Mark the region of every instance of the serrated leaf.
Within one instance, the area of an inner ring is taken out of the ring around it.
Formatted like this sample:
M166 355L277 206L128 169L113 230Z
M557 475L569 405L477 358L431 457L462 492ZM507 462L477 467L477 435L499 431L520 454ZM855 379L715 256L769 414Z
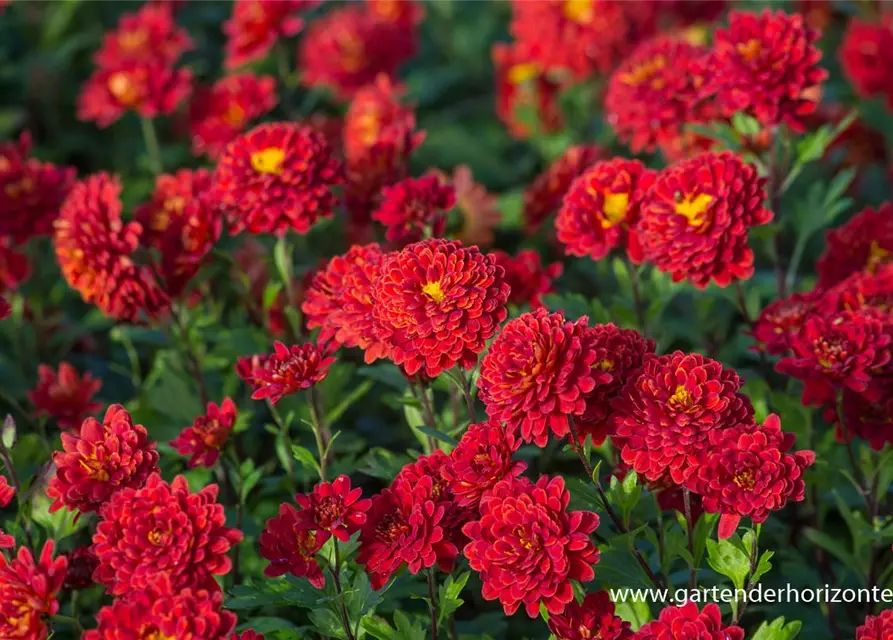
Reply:
M710 539L706 540L707 548L707 562L716 572L729 578L737 589L742 589L750 568L750 564L748 554L744 552L730 540L715 540Z
M464 602L459 596L467 583L470 576L470 572L464 572L455 578L450 574L439 588L438 602L438 625L442 625Z
M769 623L764 621L753 635L751 640L793 640L800 632L802 625L801 621L793 621L785 624L785 617L780 617Z

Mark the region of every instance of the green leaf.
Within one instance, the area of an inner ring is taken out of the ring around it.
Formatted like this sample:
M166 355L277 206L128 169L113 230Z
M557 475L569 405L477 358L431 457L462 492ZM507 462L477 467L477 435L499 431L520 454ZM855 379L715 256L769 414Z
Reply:
M263 309L268 310L273 306L282 288L282 283L278 281L272 281L267 284L264 290L262 299Z
M622 482L618 481L616 476L611 477L608 495L610 502L618 508L621 513L623 521L627 522L632 512L640 501L643 487L639 482L637 473L627 473Z
M803 535L810 541L826 550L834 556L857 575L861 575L861 568L860 564L850 551L834 538L823 532L814 529L808 528L803 531Z
M433 438L441 441L453 447L454 447L459 443L453 438L435 429L424 426L418 426L417 430Z
M327 608L319 608L312 610L309 617L313 624L314 628L321 636L326 637L337 638L341 640L347 640L347 636L344 629L343 622L335 612Z
M15 420L11 415L7 414L3 421L2 430L0 433L0 438L4 447L10 451L16 443L17 433L17 429Z
M751 640L791 640L797 636L801 630L802 624L799 620L785 624L785 617L780 617L769 623L764 621L753 635Z
M762 128L758 120L749 115L742 112L737 112L732 115L731 121L733 129L742 136L749 137L753 137L760 133Z
M320 474L320 465L314 454L306 448L298 445L292 445L292 454L294 458L304 466L313 471Z
M707 539L707 562L716 572L731 579L736 589L743 589L745 580L750 570L749 555L729 540L717 540Z
M419 428L425 425L421 410L418 407L418 402L414 407L407 403L404 406L404 414L407 424L411 429L424 450L428 447L428 443L427 438ZM411 392L408 388L404 395L404 399L408 401L415 400Z
M338 420L344 413L349 408L363 397L371 388L374 383L370 380L366 380L357 386L348 394L331 410L327 413L327 424L332 424Z
M468 581L471 572L465 572L455 578L450 574L439 588L438 626L442 625L464 602L459 596Z

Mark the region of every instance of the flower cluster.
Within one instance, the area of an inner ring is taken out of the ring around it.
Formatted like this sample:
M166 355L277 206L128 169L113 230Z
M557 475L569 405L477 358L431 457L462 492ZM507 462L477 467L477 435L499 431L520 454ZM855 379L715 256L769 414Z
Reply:
M0 638L23 638L27 640L42 640L49 637L45 619L59 612L57 597L65 580L67 563L65 556L53 557L56 543L49 539L44 545L36 561L30 550L23 546L19 548L17 554L10 559L0 552Z
M238 413L235 403L227 396L219 407L215 402L208 402L206 413L196 418L191 427L186 427L169 445L182 455L189 456L188 467L204 466L209 468L214 466L235 425Z
M47 365L42 364L38 366L38 382L35 388L28 393L28 399L36 407L38 415L44 415L55 419L62 429L78 429L86 416L94 413L100 408L100 404L93 401L93 397L102 388L102 380L94 379L89 372L80 376L75 368L67 362L60 362L57 372Z
M452 185L443 183L438 175L430 173L417 179L407 178L393 185L382 189L380 206L372 215L372 219L386 226L386 239L399 247L421 240L428 235L439 238L443 233L446 222L446 213L455 203L455 191Z
M709 640L744 640L744 630L737 626L723 626L721 611L715 603L707 604L700 612L696 603L689 601L680 606L674 607L668 607L662 610L658 618L642 626L635 635L636 640L692 640L696 639Z

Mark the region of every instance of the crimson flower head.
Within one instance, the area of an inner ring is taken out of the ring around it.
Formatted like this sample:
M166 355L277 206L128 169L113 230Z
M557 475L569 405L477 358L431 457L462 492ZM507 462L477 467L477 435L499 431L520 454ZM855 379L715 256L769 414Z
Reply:
M441 468L441 475L447 482L457 504L464 507L478 507L484 494L505 478L519 476L527 466L524 462L512 461L512 456L521 444L512 431L504 428L498 421L491 420L470 425L458 444L451 453L448 462Z
M319 535L315 530L298 528L301 520L297 510L290 504L284 503L280 505L279 515L268 520L264 529L258 538L259 554L271 563L264 569L264 574L270 577L277 577L287 573L299 577L306 577L311 585L319 589L324 588L325 578L315 556L327 538Z
M458 242L439 239L431 239L413 244L384 258L378 280L374 283L373 296L376 302L373 308L376 336L387 346L389 358L399 365L411 376L420 372L432 378L457 365L469 370L476 365L478 356L507 314L505 305L510 289L503 281L503 270L495 264L495 257L481 254L477 247L464 247Z
M496 85L496 113L512 135L518 138L525 138L531 135L531 124L521 114L525 112L532 112L537 130L546 133L558 131L563 125L563 118L558 99L561 86L546 74L539 63L535 61L529 51L515 43L497 43L492 46L491 55L495 69Z
M219 160L214 176L213 192L225 210L234 234L246 230L251 234L284 233L291 230L304 234L321 218L330 218L337 201L331 189L342 181L342 170L324 136L310 127L292 123L280 122L259 125L231 142Z
M366 514L371 504L371 500L362 498L362 489L351 487L350 477L341 474L331 483L323 482L316 485L310 494L295 494L295 500L301 508L297 514L298 521L296 529L314 531L322 543L332 535L344 542L349 541L351 535L360 529L366 520Z
M50 163L44 163L30 156L31 136L26 132L21 134L17 142L0 142L0 236L10 236L15 243L22 243L34 236L49 234L60 207L72 185L75 175L74 168L56 166Z
M875 272L863 271L857 272L830 288L823 291L818 290L813 293L815 299L814 312L827 315L842 311L854 311L873 310L881 313L881 317L890 314L893 309L893 264L882 264Z
M854 16L849 22L839 50L839 57L844 74L860 97L867 98L878 96L886 97L888 104L893 104L893 16L884 12L879 23L868 23Z
M690 601L680 606L664 608L660 613L658 619L643 625L635 634L636 640L744 640L744 630L736 626L723 627L721 610L715 603L706 604L703 611L699 611L696 603Z
M143 5L136 11L125 13L121 18L116 28L103 36L102 46L94 55L94 61L100 68L113 68L127 62L143 62L155 60L164 64L173 64L188 50L192 48L193 44L187 32L177 27L174 21L171 7L167 4L150 2Z
M675 283L686 279L699 288L706 288L712 280L721 287L728 286L734 279L748 279L754 273L754 255L748 244L747 233L750 227L768 224L774 215L763 206L766 180L758 176L757 168L730 152L708 152L675 164L661 173L643 201L637 231L645 259L653 262L658 269L671 275Z
M473 570L478 571L483 584L482 595L487 600L500 600L506 615L513 615L522 604L528 616L533 618L538 616L542 604L550 614L561 614L574 599L572 581L586 582L594 578L593 566L598 562L599 552L590 536L599 524L598 515L587 511L566 511L570 496L561 477L542 476L535 484L523 477L509 477L499 482L481 501L479 518L464 525L463 530L470 540L463 552Z
M307 389L321 381L326 377L329 368L336 359L328 356L325 351L313 343L309 343L287 347L277 340L274 344L274 353L265 358L260 365L245 376L240 368L236 370L244 380L256 388L251 397L257 399L269 398L269 402L276 403L283 397Z
M560 640L590 640L597 637L603 640L631 640L634 636L629 624L615 614L615 605L611 601L607 591L586 594L582 603L572 602L568 604L563 613L550 615L548 622L550 632Z
M751 334L758 343L752 348L758 352L763 351L771 355L781 355L789 350L791 342L799 332L805 320L813 310L816 304L818 296L812 292L807 293L795 293L788 297L771 303L761 311L755 323Z
M0 637L9 639L44 640L49 636L44 619L54 615L60 610L57 595L62 587L66 573L67 562L65 556L53 557L56 542L48 539L36 561L28 548L21 546L16 555L10 558L0 552Z
M54 245L57 259L63 275L71 287L78 291L85 302L93 303L106 315L124 322L136 322L144 316L156 318L166 313L170 300L158 285L150 267L135 263L133 255L138 248L142 226L136 222L124 222L121 217L122 205L119 197L121 186L117 178L101 172L75 184L62 206L59 218L55 222Z
M444 182L435 173L429 173L419 178L407 178L382 190L382 201L378 209L372 214L372 218L386 227L386 239L400 247L421 240L430 229L430 236L437 237L442 236L446 222L446 212L455 205L455 191L452 185Z
M57 371L44 364L38 365L38 378L37 387L28 393L28 399L36 408L38 414L53 417L61 428L76 429L87 415L93 414L100 408L100 404L93 401L93 396L102 388L102 382L93 378L90 373L86 373L81 377L73 366L66 362L61 362Z
M622 459L650 482L668 477L676 484L682 484L696 469L703 449L707 446L711 432L751 422L754 411L747 397L740 393L742 381L733 370L723 368L720 363L700 355L676 351L667 355L646 357L640 374L629 379L612 405L615 412L611 419L614 429L613 438L618 448L622 446Z
M63 587L70 590L76 590L85 589L92 586L94 582L92 577L93 573L98 565L98 561L91 545L84 545L75 548L73 551L66 555L68 565Z
M856 629L856 640L885 640L893 635L893 609L881 612L878 616L869 615L866 617L864 623Z
M893 204L886 202L876 209L869 207L865 208L840 227L826 232L827 248L817 262L816 269L819 277L818 288L827 289L842 281L854 273L860 272L875 273L882 266L893 261Z
M201 466L210 468L214 466L219 457L221 449L228 439L236 421L238 413L236 405L228 396L219 406L213 402L208 402L206 414L196 418L191 427L186 427L170 445L182 455L190 457L187 465L191 468Z
M235 370L238 376L249 385L256 386L260 384L257 374L265 365L271 356L264 354L255 354L255 355L239 357L235 366Z
M641 203L645 194L655 180L656 172L646 169L640 161L616 158L594 164L575 180L564 196L562 205L555 222L558 240L565 245L566 254L582 257L588 256L594 260L602 259L614 248L623 246L632 260L637 263L641 262L642 256L634 229L639 217Z
M576 178L603 156L603 151L595 145L576 145L568 148L562 156L554 162L526 188L523 197L523 215L527 234L534 234L552 213L558 210L564 197Z
M0 508L4 508L9 505L15 494L15 488L9 484L5 476L0 475ZM15 537L6 533L0 528L0 549L11 549L15 547Z
M305 22L300 14L313 8L319 4L319 0L238 0L234 3L232 16L223 24L223 30L227 38L225 64L226 68L232 69L266 57L279 39L294 36L303 29Z
M240 134L249 123L274 109L278 101L275 79L269 76L257 76L247 72L227 76L217 81L211 86L198 89L189 105L189 127L192 140L193 154L206 154L212 159L218 158L228 144ZM286 2L275 2L278 6Z
M65 506L70 511L78 510L82 513L97 511L116 493L126 488L137 489L143 486L150 475L158 470L158 456L155 443L150 441L143 425L134 425L130 415L121 405L110 405L101 423L93 417L87 418L77 432L63 432L61 436L63 451L52 454L57 473L50 481L46 494L55 500L50 508L51 513Z
M186 478L178 475L170 485L156 473L149 476L144 488L126 488L116 492L100 511L101 518L93 538L93 547L99 562L93 579L106 586L113 595L119 596L146 588L161 575L167 575L174 589L217 589L213 576L226 574L231 569L231 561L227 554L230 548L242 540L244 534L226 526L223 506L216 502L219 487L213 484L196 493L190 493Z
M813 113L817 106L817 90L828 76L827 71L820 67L821 52L815 45L820 33L806 25L802 15L766 10L760 14L733 10L729 17L729 28L716 30L710 62L711 79L716 93L716 101L723 115L729 116L740 111L749 113L766 126L773 126L784 122L796 130L804 129L803 117Z
M510 288L508 303L518 305L527 305L532 309L537 309L545 306L542 300L543 295L554 293L555 289L553 283L563 272L563 265L559 262L555 262L547 266L543 266L539 253L531 249L523 249L513 256L499 250L489 252L496 258L496 264L504 269L504 281Z
M893 442L893 382L886 378L879 385L881 389L877 399L871 400L863 394L844 388L841 399L841 406L844 423L840 423L837 403L826 405L824 413L826 421L835 424L838 440L844 442L851 440L854 435L864 439L876 451L882 450L887 443Z

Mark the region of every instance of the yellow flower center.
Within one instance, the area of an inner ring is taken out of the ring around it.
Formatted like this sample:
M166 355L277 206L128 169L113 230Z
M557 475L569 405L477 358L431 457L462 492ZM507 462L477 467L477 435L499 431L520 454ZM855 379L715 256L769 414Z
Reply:
M527 82L536 78L539 73L538 66L532 62L522 63L516 64L509 68L507 75L509 83L513 85L521 84Z
M603 371L608 371L614 368L614 362L608 359L604 359L592 365L592 368L597 368Z
M129 74L125 72L116 72L111 75L107 81L107 85L110 92L118 101L125 105L131 105L135 103L138 97L136 87Z
M869 255L865 267L870 273L874 273L879 266L889 261L891 253L880 246L876 240L871 242L869 249Z
M624 221L626 217L629 205L629 193L615 193L608 191L604 196L603 212L604 218L601 222L601 226L606 229L614 226Z
M144 627L141 631L141 640L174 640L174 638L169 636L164 635L160 630L154 629Z
M79 461L80 466L86 471L88 472L88 478L102 482L107 482L110 478L108 471L104 468L94 453L87 457L82 458Z
M245 111L237 102L231 102L221 117L224 122L234 127L239 127L245 122Z
M667 62L666 57L662 55L658 55L653 58L642 63L620 76L620 80L628 85L635 86L643 84L651 79L666 66ZM652 85L656 88L662 87L662 81L652 82Z
M428 282L422 287L422 291L437 303L443 302L445 294L439 281L434 281L432 282Z
M593 0L566 0L563 4L563 14L568 19L579 24L588 24L592 19L594 15Z
M281 148L275 147L270 147L251 154L250 159L252 167L259 173L263 173L279 175L282 173L282 164L285 157L285 153Z
M364 146L371 146L378 138L381 128L381 115L380 110L376 107L370 106L370 108L360 115L356 120L357 137Z
M148 39L147 32L143 29L136 29L132 31L125 31L120 34L118 38L119 46L125 51L134 52L143 47L146 43Z
M748 470L737 471L733 477L733 481L738 487L743 489L746 491L750 491L754 489L755 485L755 472L751 469L746 469Z
M690 408L692 403L691 393L682 385L678 385L669 399L669 404L685 408Z
M340 34L336 39L340 46L341 62L343 70L349 73L353 73L363 68L365 60L365 52L363 42L359 39L351 34L345 32Z
M152 529L147 536L149 543L155 546L160 546L164 544L166 533L161 531L157 529Z
M761 46L759 39L751 39L745 43L741 43L736 46L736 49L739 55L747 62L751 62L760 54Z
M714 198L707 194L702 193L695 196L689 195L675 204L675 213L686 218L691 226L698 227L705 223L707 219L707 210Z

